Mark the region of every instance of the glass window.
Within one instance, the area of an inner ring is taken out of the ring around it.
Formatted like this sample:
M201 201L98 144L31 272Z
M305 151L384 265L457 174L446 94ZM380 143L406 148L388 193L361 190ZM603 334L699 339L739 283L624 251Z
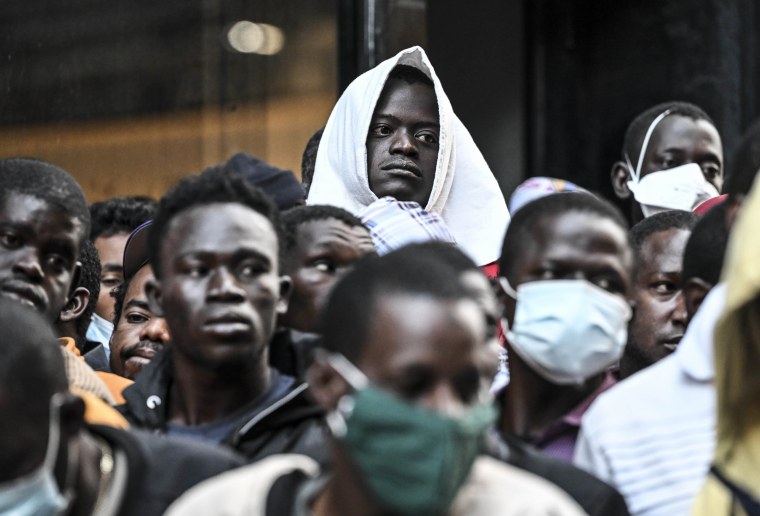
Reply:
M146 194L158 197L179 178L224 160L242 150L300 175L301 152L312 133L324 125L336 98L337 56L336 4L330 0L247 1L243 0L70 0L4 0L0 5L0 46L3 72L0 76L0 154L4 157L18 155L40 157L60 165L78 178L91 202L115 195Z

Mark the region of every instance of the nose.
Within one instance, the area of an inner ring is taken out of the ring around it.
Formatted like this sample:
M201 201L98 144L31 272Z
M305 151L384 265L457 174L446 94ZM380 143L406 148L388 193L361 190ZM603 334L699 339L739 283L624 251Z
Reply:
M674 299L675 306L671 315L671 319L674 323L679 325L684 328L685 328L687 324L688 316L686 308L684 293L680 290Z
M418 151L417 146L417 141L411 133L403 129L397 131L391 144L390 151L391 154L416 155Z
M466 406L454 388L449 384L445 382L440 382L426 395L420 400L420 404L424 407L445 416L452 417L459 416L466 411Z
M154 316L150 320L144 327L141 339L147 340L158 343L165 344L169 342L170 337L168 327L164 318Z
M246 294L244 290L239 286L234 274L225 267L219 267L213 272L209 281L207 297L209 301L239 302L245 300Z
M17 257L13 266L13 270L15 273L22 274L32 280L41 280L44 276L37 251L32 247L28 246L20 248L17 252Z

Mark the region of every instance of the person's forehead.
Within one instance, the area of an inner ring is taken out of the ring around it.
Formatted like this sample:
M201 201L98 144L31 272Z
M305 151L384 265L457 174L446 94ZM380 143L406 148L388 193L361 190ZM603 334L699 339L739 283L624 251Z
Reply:
M142 300L146 300L147 298L145 292L145 286L147 282L154 278L152 267L149 265L145 265L134 275L129 284L124 300L124 307L131 300L137 299Z
M626 231L611 219L592 212L570 211L553 216L544 216L536 225L532 234L534 239L533 244L526 246L526 254L523 261L538 263L545 261L562 261L567 258L577 260L591 253L607 255L612 259L620 262L624 266L630 267L632 260L632 252L629 245Z
M644 274L656 272L679 272L682 268L683 252L691 232L689 229L671 228L666 230L655 232L648 236L642 244L638 259L638 267L640 274Z
M416 365L427 365L439 368L457 370L467 362L468 357L461 354L462 350L473 353L485 340L485 322L481 310L473 300L465 297L459 300L442 300L425 295L384 294L380 296L375 305L368 335L359 365L372 380L373 373L383 374L388 371L399 370Z
M362 226L351 226L340 220L332 218L308 221L300 225L297 231L297 239L300 246L304 248L327 245L334 243L338 243L358 248L366 244L367 240L372 241L368 230Z
M0 202L0 220L25 224L37 224L48 230L50 235L58 239L73 239L76 246L80 244L84 237L84 227L80 220L72 214L68 213L63 209L39 197L17 192L7 192ZM74 235L68 235L63 232L72 232Z
M434 88L427 84L421 82L409 83L401 79L389 79L386 83L375 107L375 115L381 115L387 112L401 109L403 110L411 105L415 108L415 115L423 110L432 123L438 120L438 113L437 100Z
M168 226L161 253L168 257L196 252L213 253L229 253L244 247L249 247L276 259L278 251L278 238L272 223L262 214L241 204L235 203L214 203L205 205L194 206L175 215Z
M721 138L715 126L705 119L693 119L687 116L671 115L662 120L655 129L651 138L651 146L659 150L687 148L697 145L713 148L722 155Z
M106 263L121 264L123 259L124 249L126 242L129 237L129 233L125 232L121 232L108 236L98 236L94 242L95 247L97 248L101 263Z

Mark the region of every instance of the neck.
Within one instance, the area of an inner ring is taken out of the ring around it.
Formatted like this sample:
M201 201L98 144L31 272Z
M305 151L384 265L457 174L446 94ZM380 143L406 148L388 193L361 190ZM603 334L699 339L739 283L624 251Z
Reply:
M387 515L388 511L377 507L362 483L361 475L351 463L346 453L337 442L333 441L331 445L332 451L332 477L322 492L314 501L312 508L313 516L337 516L348 514L355 516L372 516Z
M510 355L510 382L499 397L500 409L499 428L502 433L514 434L531 441L541 435L548 426L572 410L600 386L604 379L604 373L595 376L578 386L553 384L538 375L513 352Z
M215 421L232 413L264 394L271 385L271 372L264 354L256 361L248 365L235 368L215 370L203 368L175 351L172 354L174 377L169 396L169 421L190 426L201 425Z

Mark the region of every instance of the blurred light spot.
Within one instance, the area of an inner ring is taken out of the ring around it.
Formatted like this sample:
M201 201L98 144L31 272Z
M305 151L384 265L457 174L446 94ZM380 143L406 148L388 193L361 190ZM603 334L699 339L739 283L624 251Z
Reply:
M254 53L264 55L273 55L278 53L283 49L285 39L282 30L272 25L247 21L239 21L230 27L227 34L227 39L232 49L242 53Z

